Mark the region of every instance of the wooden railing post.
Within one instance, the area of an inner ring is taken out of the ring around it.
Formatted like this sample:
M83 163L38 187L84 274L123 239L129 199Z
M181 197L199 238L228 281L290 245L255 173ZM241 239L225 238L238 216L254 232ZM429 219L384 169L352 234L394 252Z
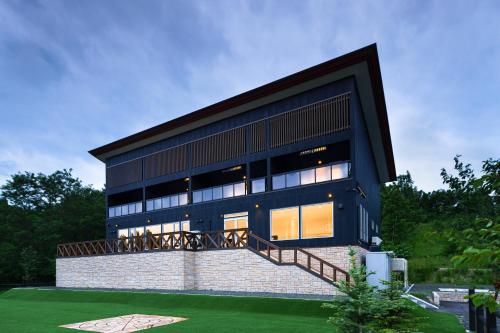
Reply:
M278 248L278 262L281 263L282 261L282 249L280 248Z

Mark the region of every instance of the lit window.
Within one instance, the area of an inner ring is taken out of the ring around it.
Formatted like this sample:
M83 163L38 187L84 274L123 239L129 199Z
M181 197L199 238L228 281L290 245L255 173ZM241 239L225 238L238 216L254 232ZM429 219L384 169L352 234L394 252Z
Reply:
M332 201L327 203L317 204L311 205L301 206L301 224L302 232L301 234L302 238L333 237L333 205Z
M209 201L213 200L213 196L212 189L205 189L207 190L203 190L203 201Z
M179 229L179 223L177 222L173 222L175 223L166 223L162 225L163 227L163 233L168 233L181 231Z
M265 192L265 178L262 179L252 180L252 193L256 193Z
M133 236L143 236L144 234L144 227L137 227L135 228L131 228L129 229L131 238Z
M162 202L161 198L156 198L158 199L154 199L154 210L161 209L162 207Z
M325 166L327 167L320 167L316 168L316 182L320 182L327 181L331 180L331 167L329 166Z
M171 207L175 207L179 205L179 200L178 195L175 195L170 197L170 203Z
M121 214L124 215L128 215L129 213L128 209L128 205L122 205L121 208Z
M128 210L129 214L133 214L136 213L135 208L136 210L136 205L134 204L129 204L128 206Z
M294 172L292 173L286 174L286 187L292 187L300 185L300 176L299 172Z
M272 179L272 186L273 190L286 188L285 175L280 175L278 176L273 176Z
M155 235L156 234L160 234L161 232L161 224L157 224L155 225L150 225L146 227L146 232L147 234L151 234Z
M187 193L184 193L179 195L179 205L186 205L188 202L188 198Z
M193 194L193 203L198 203L202 201L202 191L194 191Z
M115 216L119 216L123 215L121 213L121 206L117 206L116 208L115 206Z
M154 204L153 200L147 200L146 203L146 210L149 211L153 210L154 208Z
M216 187L212 189L213 195L213 200L222 199L223 195L222 197L222 187Z
M334 180L346 178L348 177L348 163L344 163L340 164L334 165L332 167L332 180Z
M136 213L141 213L142 211L142 202L138 202L134 205L136 205Z
M272 240L280 240L299 239L299 209L300 208L296 207L281 209L271 210L271 236Z
M170 207L170 197L165 197L161 198L162 203L161 203L163 208L167 208Z
M190 231L190 221L181 221L181 230L184 231Z
M115 209L116 208L112 207L110 208L109 209L109 218L111 218L115 216Z
M246 193L245 187L245 183L244 182L240 183L234 184L234 196L238 196L245 195Z
M128 230L129 229L119 229L118 232L118 238L127 237L129 237Z
M223 197L225 198L232 197L234 196L234 192L233 185L228 185L223 187Z
M309 169L311 170L305 170L300 172L300 184L302 185L311 184L315 182L315 170L313 169Z

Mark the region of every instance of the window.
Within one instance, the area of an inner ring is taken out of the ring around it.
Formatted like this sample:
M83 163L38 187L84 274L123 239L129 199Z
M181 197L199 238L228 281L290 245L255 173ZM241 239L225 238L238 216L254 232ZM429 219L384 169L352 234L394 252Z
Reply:
M179 194L179 205L186 205L188 202L188 197L187 193L182 193L184 194Z
M315 170L313 169L309 169L311 170L305 170L300 172L300 184L303 185L311 184L315 182Z
M180 231L179 227L179 223L178 222L174 222L172 223L166 223L162 225L163 227L163 233L167 233L176 232Z
M154 208L155 210L160 209L162 208L162 204L161 200L162 202L161 198L157 198L159 199L154 199Z
M136 212L136 205L134 204L129 204L128 206L128 210L129 214L135 214Z
M265 182L265 178L260 179L252 180L252 193L258 193L265 192L265 187L266 189Z
M181 230L184 231L190 231L190 221L181 221Z
M316 168L315 173L316 171L316 182L320 182L327 181L331 180L331 167L329 166L325 166L327 167L320 167Z
M197 203L202 202L203 198L202 200L202 191L194 191L192 195L193 195L193 203Z
M171 207L175 207L179 205L179 197L176 195L170 197L170 205Z
M130 235L131 237L136 236L143 236L144 234L144 227L134 227L136 228L131 228L129 229Z
M153 200L147 200L146 203L146 209L147 211L151 211L155 209L154 208Z
M116 208L112 207L110 209L109 207L109 211L108 215L110 219L111 218L115 216L115 209Z
M136 213L141 213L143 208L142 209L143 205L142 207L142 202L138 202L134 205L136 205Z
M286 184L285 175L280 175L276 176L273 176L272 179L272 186L273 190L280 189L282 189L286 187Z
M170 206L170 197L164 197L162 198L161 199L161 204L163 208L169 208Z
M127 237L129 237L129 233L128 235L129 230L127 229L119 229L118 232L118 238Z
M234 184L234 196L239 196L244 195L246 194L245 183L243 182L241 183Z
M359 207L358 220L359 218L359 229L360 239L365 242L368 243L369 239L369 224L368 220L369 220L368 212L362 204L360 204Z
M150 225L146 226L146 234L151 234L155 235L156 234L160 234L161 232L161 224L158 224L154 225Z
M228 185L223 187L223 196L224 198L233 197L234 195L234 190L233 185Z
M116 208L115 206L115 216L119 216L123 215L121 213L121 206L117 206Z
M293 207L291 208L287 208L281 209L271 210L271 236L272 240L280 240L299 239L299 207Z
M207 190L203 190L202 196L202 200L205 201L209 201L213 200L213 194L212 189L205 189Z
M348 177L349 169L349 164L347 163L343 163L341 164L333 165L332 168L332 180L334 180L346 178Z
M306 238L333 237L333 205L332 201L327 203L301 206L301 237Z
M213 200L222 199L223 195L222 194L222 187L216 187L212 189L212 194Z
M286 187L290 187L299 186L300 184L300 173L298 172L294 172L292 173L286 174Z

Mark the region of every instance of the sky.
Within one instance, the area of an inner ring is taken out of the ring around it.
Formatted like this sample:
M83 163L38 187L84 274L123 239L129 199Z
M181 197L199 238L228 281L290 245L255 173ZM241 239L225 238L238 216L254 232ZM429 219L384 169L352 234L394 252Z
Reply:
M85 0L15 1L1 0L0 5L0 185L20 170L48 173L69 167L86 184L102 189L105 176L104 164L88 154L89 150L317 64L373 43L378 47L397 173L410 172L419 188L426 190L442 188L440 168L453 168L453 157L458 153L478 171L483 160L500 156L500 1L263 1Z

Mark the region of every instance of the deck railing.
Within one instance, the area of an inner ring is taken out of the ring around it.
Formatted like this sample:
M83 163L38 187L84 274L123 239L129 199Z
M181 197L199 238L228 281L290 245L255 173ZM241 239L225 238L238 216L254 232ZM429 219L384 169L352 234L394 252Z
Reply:
M328 282L335 284L340 280L350 281L349 275L346 271L315 255L303 249L295 247L291 248L282 248L254 234L244 227L243 229L223 230L208 232L190 232L184 231L126 237L121 238L69 243L57 245L57 257L62 258L69 257L92 256L115 254L181 250L188 251L203 251L219 249L237 249L246 248L274 263L280 265L294 265Z

